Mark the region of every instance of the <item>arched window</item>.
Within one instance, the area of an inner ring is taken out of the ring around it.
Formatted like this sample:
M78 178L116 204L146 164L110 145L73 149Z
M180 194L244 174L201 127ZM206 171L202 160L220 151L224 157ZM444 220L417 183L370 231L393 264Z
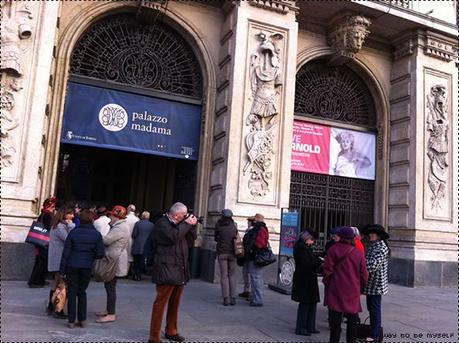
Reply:
M126 13L111 16L96 23L87 30L79 40L74 49L71 60L70 73L74 75L129 85L181 96L185 96L197 99L202 99L202 78L200 66L189 44L171 27L159 21L149 24L143 24L136 19L135 15Z
M344 65L338 66L328 66L325 61L317 60L306 64L297 72L296 82L295 105L295 115L331 120L371 128L375 128L376 118L376 114L372 97L365 83L348 67Z
M365 83L352 69L344 65L338 66L327 65L325 60L315 60L304 65L297 73L294 111L296 116L304 117L305 122L308 117L327 121L326 125L340 127L335 122L344 123L346 127L353 126L360 131L375 131L376 121L376 113L373 99ZM300 214L301 227L311 227L318 231L320 236L317 242L317 247L324 247L326 241L330 235L330 231L333 227L345 225L361 225L373 222L374 200L374 181L370 180L331 175L292 171L291 177L289 206Z

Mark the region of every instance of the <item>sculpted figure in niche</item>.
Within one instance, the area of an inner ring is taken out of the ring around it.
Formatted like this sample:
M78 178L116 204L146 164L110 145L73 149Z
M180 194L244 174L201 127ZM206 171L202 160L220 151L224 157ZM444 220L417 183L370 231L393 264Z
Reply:
M265 32L261 32L256 36L261 42L257 53L253 54L251 58L251 66L250 71L252 96L253 100L248 123L254 125L258 129L267 129L274 124L273 121L274 116L278 114L277 101L277 88L282 85L280 65L279 49L276 48L274 41L284 38L281 34L270 34Z
M427 144L427 155L430 161L428 176L428 181L429 187L432 193L431 199L432 203L432 209L437 209L442 208L442 201L446 194L446 186L448 175L448 135L449 125L447 116L446 99L446 87L442 85L434 85L431 89L430 93L427 97L428 112L427 117L427 129L429 136Z
M252 98L252 104L250 112L246 120L246 125L250 126L250 131L245 140L246 142L248 161L243 169L244 175L250 167L250 173L249 186L250 192L253 197L260 197L265 196L269 188L269 182L272 178L271 165L274 152L275 126L279 112L277 103L277 99L280 91L278 89L282 85L281 74L280 51L274 43L284 37L278 33L271 34L266 32L261 32L256 36L260 43L256 53L251 56L250 75Z

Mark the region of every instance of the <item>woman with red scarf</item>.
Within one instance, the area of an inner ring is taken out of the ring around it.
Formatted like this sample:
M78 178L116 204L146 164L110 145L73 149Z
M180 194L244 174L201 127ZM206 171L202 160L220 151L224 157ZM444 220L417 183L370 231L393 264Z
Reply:
M35 246L35 261L33 269L31 275L29 279L28 284L30 288L39 288L44 287L46 283L45 281L47 274L48 256L48 252L46 248ZM54 215L57 200L56 197L51 197L44 200L43 207L37 221L42 223L46 229L50 229L52 219Z

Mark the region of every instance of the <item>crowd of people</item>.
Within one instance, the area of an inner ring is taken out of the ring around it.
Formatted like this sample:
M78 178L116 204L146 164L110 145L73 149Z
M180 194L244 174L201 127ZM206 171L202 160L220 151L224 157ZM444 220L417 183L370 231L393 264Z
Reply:
M77 205L60 204L55 197L46 199L38 219L44 227L50 229L48 248L35 248L35 263L29 282L29 287L43 287L48 271L53 279L49 296L47 312L59 318L67 318L69 327L84 326L86 321L86 291L93 275L97 281L103 281L106 292L106 308L97 314L97 323L107 323L116 321L116 291L117 279L129 277L136 281L141 281L147 260L152 268L152 280L156 285L156 298L153 303L150 327L149 343L159 343L161 326L167 306L165 334L166 339L181 342L185 340L179 333L177 324L180 303L185 284L190 280L189 251L197 237L196 225L198 220L183 203L176 203L164 214L151 221L149 212L145 211L138 216L134 205L122 206L118 205L109 210L103 206L88 208ZM295 265L291 299L298 303L295 334L309 336L319 333L316 327L316 311L320 298L318 275L322 273L324 288L324 305L328 307L328 322L331 343L339 343L343 316L347 321L346 342L356 342L359 314L362 310L360 295L365 295L370 318L371 334L365 341L372 342L381 342L381 296L388 292L388 281L387 272L390 249L387 242L388 235L382 226L375 224L362 227L362 234L369 239L366 245L362 243L359 228L347 226L332 228L330 241L326 243L324 252L316 253L313 248L317 235L313 229L305 228L299 234L293 250ZM269 263L260 262L260 255L270 251L268 228L261 213L247 218L247 226L241 239L231 209L224 209L215 227L216 254L219 266L222 301L223 306L236 306L236 295L247 300L250 307L263 307L263 269ZM67 284L67 316L63 309L56 310L54 297L61 282ZM236 293L237 266L241 266L244 284L242 293Z
M294 334L308 336L320 333L316 328L316 317L317 305L320 301L318 278L319 271L323 276L322 281L324 285L324 305L328 307L328 324L330 331L330 343L340 343L341 326L344 317L347 321L346 338L347 343L355 342L357 337L357 325L360 321L359 314L362 310L360 295L365 295L372 333L364 339L368 342L378 342L382 340L381 325L381 296L388 292L388 275L387 271L390 251L387 241L389 236L381 225L373 224L361 228L367 239L367 248L363 245L359 229L351 226L336 227L331 230L331 239L325 245L325 252L313 253L313 245L318 234L308 227L302 230L294 246L293 252L295 263L292 291L292 300L298 302L297 319ZM244 290L239 296L248 299L250 306L263 306L263 266L257 265L255 260L258 252L269 247L269 233L262 214L247 218L247 227L243 240L244 252L243 256L238 256L235 248L238 232L237 226L232 218L233 214L230 209L224 209L215 227L216 252L220 270L221 292L224 306L236 305L236 263L243 267Z
M360 321L359 314L362 310L361 301L361 294L366 295L366 302L370 320L371 334L364 339L368 342L382 342L381 321L381 296L388 293L388 263L390 255L390 249L387 242L389 236L381 225L373 224L362 228L363 233L368 239L368 245L366 249L362 243L359 230L355 227L346 226L334 228L331 233L331 239L325 246L325 252L320 254L313 253L313 243L317 236L313 230L308 228L302 231L294 247L294 257L296 266L293 278L292 300L299 302L295 334L308 336L319 332L316 328L316 307L320 300L318 281L318 272L320 268L323 276L322 281L324 285L324 305L328 307L328 324L330 332L329 341L333 343L340 343L341 327L344 316L347 320L346 333L346 342L353 343L357 338L357 326Z

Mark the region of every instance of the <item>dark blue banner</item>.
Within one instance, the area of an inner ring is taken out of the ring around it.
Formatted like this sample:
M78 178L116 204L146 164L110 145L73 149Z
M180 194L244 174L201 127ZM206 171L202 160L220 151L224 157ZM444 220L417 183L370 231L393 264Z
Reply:
M62 142L66 143L138 152L194 160L198 159L200 135L200 128L201 106L134 94L130 93L69 82L62 133Z

